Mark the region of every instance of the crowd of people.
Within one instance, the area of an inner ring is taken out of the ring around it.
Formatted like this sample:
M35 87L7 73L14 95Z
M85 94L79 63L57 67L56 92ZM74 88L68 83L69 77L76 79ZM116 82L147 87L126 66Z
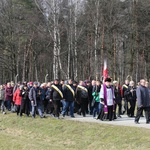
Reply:
M40 84L39 82L26 82L14 84L13 82L9 82L6 84L0 86L0 99L1 113L5 114L9 111L16 112L18 116L22 117L22 115L30 116L33 118L35 118L37 114L41 118L45 118L45 114L49 114L55 118L65 117L67 115L74 118L76 113L85 117L88 113L94 117L92 118L103 120L101 121L107 120L111 121L122 117L122 115L127 114L128 117L135 117L135 123L138 124L140 118L143 114L143 109L145 112L144 114L146 119L146 123L150 123L150 92L149 83L142 78L137 86L133 81L125 80L125 83L121 86L118 81L114 81L110 78L106 78L103 83L101 81L95 80L90 81L88 80L76 82L71 79L67 80L61 80L55 79L54 81ZM137 105L137 110L135 109Z

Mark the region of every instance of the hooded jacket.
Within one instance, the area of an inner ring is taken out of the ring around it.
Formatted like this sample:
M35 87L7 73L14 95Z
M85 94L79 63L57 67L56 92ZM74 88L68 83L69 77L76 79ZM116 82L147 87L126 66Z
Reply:
M20 89L18 87L13 96L13 100L16 106L17 105L21 105L22 96L21 98L20 93Z

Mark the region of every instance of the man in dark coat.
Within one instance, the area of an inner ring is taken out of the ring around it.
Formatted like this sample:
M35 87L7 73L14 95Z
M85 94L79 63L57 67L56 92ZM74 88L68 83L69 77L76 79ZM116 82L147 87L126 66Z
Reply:
M114 90L115 98L115 116L116 114L117 107L118 105L118 110L117 117L121 118L122 110L121 111L122 107L122 90L120 86L119 85L118 81L113 81Z
M86 85L87 83L87 87L89 99L88 104L89 108L89 112L91 116L93 113L93 109L92 102L93 98L92 93L93 93L93 89L96 83L95 80L92 80L92 82L88 81L87 81Z
M86 108L87 104L86 106L88 99L88 91L84 82L82 81L80 81L79 84L76 89L76 100L80 106L81 108L81 112L84 118L86 115Z
M60 102L63 98L63 95L61 86L59 85L59 81L60 80L56 79L55 78L54 83L51 87L50 96L50 101L52 101L54 105L54 113L56 118L59 119L60 111Z
M38 85L38 82L34 82L33 87L30 89L29 94L29 98L31 102L32 110L32 118L35 118L36 113L36 109L37 109L40 117L43 118L45 117L43 114L42 110L43 106L41 95L42 91L41 93L41 90Z
M145 112L145 116L147 125L149 122L150 124L149 117L149 112L150 102L149 91L147 87L145 85L145 80L143 79L140 80L140 85L137 89L136 91L137 99L137 113L135 119L135 123L138 124L139 124L139 120L141 115L141 113L144 109Z
M24 81L23 86L20 92L20 96L22 97L20 109L20 116L22 116L22 113L25 113L28 117L30 113L30 104L29 95L29 91L26 81L25 83Z
M130 107L128 113L128 117L135 117L134 114L136 102L136 89L134 85L134 82L132 81L131 80L128 88L125 93L125 94L127 98L128 103L129 101Z
M123 115L125 113L126 110L127 111L127 115L129 115L128 101L126 96L125 93L129 86L129 80L125 80L125 85L124 83L122 87L123 97L122 97L124 101L124 107L125 111L124 110Z
M74 88L72 79L69 79L68 82L68 84L65 84L63 88L64 100L64 106L62 111L62 115L65 116L65 114L68 108L69 108L70 112L70 115L73 119L74 117L74 108L75 94L75 86Z

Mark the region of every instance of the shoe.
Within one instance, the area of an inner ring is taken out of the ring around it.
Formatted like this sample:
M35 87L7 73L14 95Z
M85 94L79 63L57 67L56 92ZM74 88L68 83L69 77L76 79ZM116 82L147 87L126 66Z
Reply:
M71 118L75 118L75 116L71 116Z
M122 118L119 114L118 117L118 118Z
M81 115L81 112L77 112L78 115Z
M92 118L97 120L99 118L96 116L92 116L94 117Z
M146 124L150 124L150 121L146 121Z
M114 119L117 119L116 115L115 117L114 115Z
M126 115L129 117L131 117L131 115L129 114Z
M123 111L122 114L123 116L125 113L125 111Z
M59 117L55 117L57 119L61 119Z
M60 118L64 119L65 117L65 115L64 114L60 114Z
M134 121L136 125L137 124L141 124L137 121Z
M54 114L50 114L50 116L54 118L55 117Z
M5 112L3 112L3 115L7 113Z
M43 116L40 116L40 118L45 118L44 114Z

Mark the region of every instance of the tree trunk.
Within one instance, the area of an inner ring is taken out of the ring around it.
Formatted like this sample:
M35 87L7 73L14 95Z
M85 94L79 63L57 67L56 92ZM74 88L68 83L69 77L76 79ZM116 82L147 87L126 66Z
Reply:
M54 42L53 40L54 44L53 53L54 54L53 61L53 74L55 79L58 78L58 56L57 41L57 17L56 19L57 15L56 17L57 13L56 10L57 12L57 4L58 6L57 1L53 0L53 6L54 10L53 15L54 28L53 29L53 34L54 40L53 38Z
M99 12L99 1L98 1L95 3L96 7L96 11L95 24L95 37L94 44L95 52L94 50L95 64L95 76L96 76L98 69L98 60L97 51L98 45L97 47L98 41L98 26Z
M113 70L113 74L114 80L118 79L116 77L116 35L115 30L113 34L114 42L113 46L114 54L114 59Z
M77 57L78 59L77 52L77 19L78 5L78 0L77 0L75 4L75 10L74 23L74 34L75 38L74 47L74 55L75 59L73 60L75 60L74 65L74 78L77 79L78 72L77 69L78 65L78 61Z

